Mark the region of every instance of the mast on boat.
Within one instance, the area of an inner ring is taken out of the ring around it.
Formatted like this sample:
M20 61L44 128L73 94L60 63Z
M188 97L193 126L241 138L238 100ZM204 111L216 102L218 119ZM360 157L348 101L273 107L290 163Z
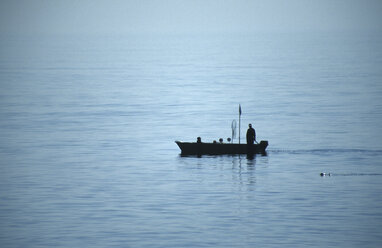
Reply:
M241 105L239 103L239 145L240 143L240 136L241 130L240 132L241 124L241 113L242 113L241 109Z

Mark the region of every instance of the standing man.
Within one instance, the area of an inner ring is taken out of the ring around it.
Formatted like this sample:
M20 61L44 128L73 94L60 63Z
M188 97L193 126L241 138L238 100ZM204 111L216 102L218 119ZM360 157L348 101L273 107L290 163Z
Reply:
M249 127L246 134L247 144L247 145L252 146L256 140L256 133L254 127L253 129L251 124L249 124Z

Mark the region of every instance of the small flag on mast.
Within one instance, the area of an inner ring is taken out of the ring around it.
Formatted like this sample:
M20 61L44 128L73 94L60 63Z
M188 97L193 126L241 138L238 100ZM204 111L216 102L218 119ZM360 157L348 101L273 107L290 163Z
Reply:
M239 115L243 114L242 113L241 109L241 105L239 103Z

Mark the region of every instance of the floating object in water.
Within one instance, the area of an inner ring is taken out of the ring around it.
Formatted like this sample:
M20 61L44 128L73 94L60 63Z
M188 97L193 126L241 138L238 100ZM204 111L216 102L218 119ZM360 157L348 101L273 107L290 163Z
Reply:
M336 174L330 173L322 173L324 172L320 173L320 176L349 176L382 176L382 174L380 173L334 173Z
M327 173L321 172L323 173L320 173L321 178L322 177L327 176L331 176L331 173Z

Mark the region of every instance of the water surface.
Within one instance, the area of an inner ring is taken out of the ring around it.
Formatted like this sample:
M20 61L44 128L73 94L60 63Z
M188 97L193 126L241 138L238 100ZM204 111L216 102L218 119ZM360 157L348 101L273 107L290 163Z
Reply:
M208 36L38 37L1 37L0 78L0 241L2 247L278 247L380 247L382 240L381 228L382 220L382 129L382 56L381 37L374 35L342 34L333 35L323 34L260 34L248 36ZM231 121L238 118L238 104L242 105L241 136L243 142L248 122L256 128L258 140L269 140L268 155L248 159L244 156L225 156L181 157L174 140L193 141L200 135L205 142L231 137ZM332 174L321 178L321 172Z

